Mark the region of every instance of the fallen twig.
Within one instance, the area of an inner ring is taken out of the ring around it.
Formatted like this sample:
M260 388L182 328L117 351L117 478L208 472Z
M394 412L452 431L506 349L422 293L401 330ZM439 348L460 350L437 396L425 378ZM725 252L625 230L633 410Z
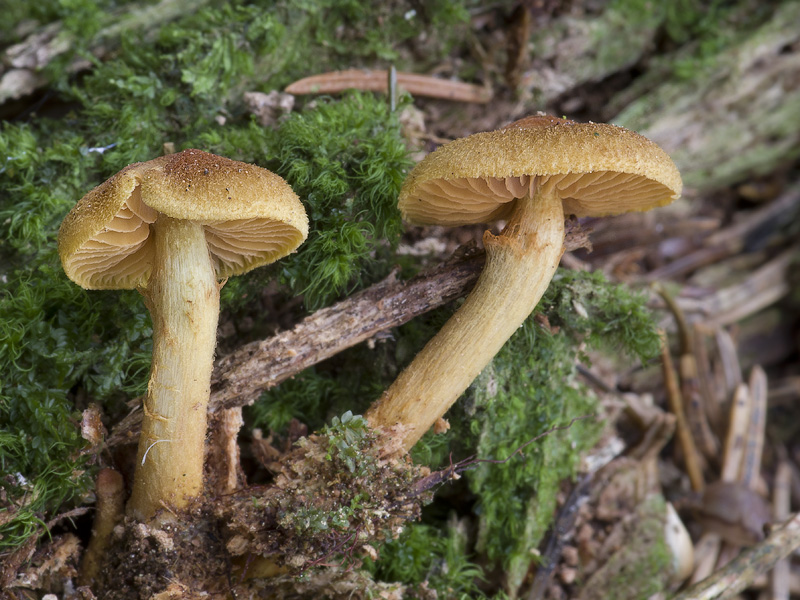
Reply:
M302 370L372 337L378 333L407 322L417 316L442 305L464 294L476 280L484 261L482 253L448 264L405 282L397 280L393 275L363 291L332 306L318 311L309 316L292 329L267 339L247 344L218 361L212 375L212 411L233 406L250 404L265 390L274 386Z
M684 454L684 458L692 489L699 492L704 488L703 466L700 455L697 449L684 412L683 402L677 375L670 353L666 337L662 331L662 357L663 373L669 406L676 418L676 428L678 439Z
M800 514L795 514L793 517L775 529L764 541L745 551L727 565L696 585L672 598L672 600L712 600L732 597L751 585L758 575L767 571L775 565L780 559L784 558L800 546Z

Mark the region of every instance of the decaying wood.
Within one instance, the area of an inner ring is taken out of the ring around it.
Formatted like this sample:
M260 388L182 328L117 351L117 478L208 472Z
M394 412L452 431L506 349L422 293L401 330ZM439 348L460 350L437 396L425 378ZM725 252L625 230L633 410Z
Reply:
M0 103L25 96L48 83L42 70L57 57L69 52L75 43L74 37L64 31L59 23L46 26L32 33L22 42L6 48L0 55ZM103 58L119 45L119 39L126 35L134 35L139 39L148 39L148 32L157 30L166 22L196 11L210 0L199 0L189 3L178 0L162 0L156 4L130 5L117 12L108 12L103 19L99 32L90 45L90 52L97 58ZM89 61L77 58L70 63L69 70L76 72L91 67Z
M559 97L569 96L571 91L593 82L598 82L637 63L654 43L661 20L652 10L653 17L635 21L625 17L627 7L608 4L606 9L598 12L590 10L566 11L535 30L528 43L531 48L528 67L519 76L520 90L543 104L555 101ZM576 95L571 103L577 109L581 108L581 99ZM531 10L541 2L527 2L522 4Z
M656 142L669 153L678 166L687 187L702 191L713 190L742 181L751 176L770 173L782 165L790 164L800 153L800 115L797 110L800 100L800 54L797 49L800 38L800 2L786 1L770 7L769 18L751 31L742 31L739 25L750 18L753 6L743 1L736 8L742 19L720 24L719 39L727 35L735 42L703 64L698 61L693 64L695 71L685 78L672 77L669 69L652 68L608 104L608 120L635 130ZM683 59L694 60L695 47L690 44L681 48L662 65L674 64Z
M709 600L734 597L737 593L749 587L758 575L767 571L778 561L787 556L800 546L800 514L796 514L772 532L769 537L757 545L745 551L727 565L693 587L675 596L672 600Z
M364 70L352 69L315 75L293 82L284 91L291 94L324 94L337 93L350 89L354 89L387 93L389 85L389 73L384 70ZM421 96L465 102L486 103L492 99L492 92L488 88L463 82L448 80L435 77L403 72L396 72L397 85L414 96Z

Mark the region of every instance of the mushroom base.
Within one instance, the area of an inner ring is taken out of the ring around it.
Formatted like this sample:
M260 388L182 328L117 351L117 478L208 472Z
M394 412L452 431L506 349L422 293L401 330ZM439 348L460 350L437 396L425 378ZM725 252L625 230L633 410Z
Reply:
M202 226L193 222L176 220L161 215L153 226L155 231L155 266L147 287L142 291L153 320L153 356L150 380L143 406L144 415L132 495L128 507L129 514L140 520L147 520L163 509L182 509L203 490L203 465L208 403L219 310L219 288L214 267L209 256Z
M460 396L535 308L548 286L558 266L564 247L564 214L561 200L550 187L534 187L531 194L516 201L508 224L502 233L496 236L487 231L483 236L487 257L486 265L475 287L462 306L429 342L384 394L368 411L366 416L372 426L386 430L392 436L401 436L403 447L408 451Z

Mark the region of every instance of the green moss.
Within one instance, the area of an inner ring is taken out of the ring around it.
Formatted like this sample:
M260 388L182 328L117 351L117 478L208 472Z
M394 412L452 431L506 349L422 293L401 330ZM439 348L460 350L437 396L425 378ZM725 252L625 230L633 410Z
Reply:
M318 308L386 273L385 269L375 273L376 258L385 260L401 231L400 217L396 205L397 194L411 162L401 134L397 114L390 112L385 101L370 95L353 93L338 101L320 100L314 108L290 116L277 130L266 158L275 171L285 177L299 195L306 200L311 226L308 240L296 255L284 263L283 278L296 294L303 294L307 307Z
M36 502L5 509L16 516L2 520L0 544L15 545L63 506L76 502L92 480L81 452L86 443L79 435L80 412L88 401L100 402L112 421L119 417L123 399L140 394L146 385L150 351L150 319L137 292L86 292L65 279L55 251L57 230L63 216L87 191L128 164L162 154L164 142L174 142L178 148L198 147L275 169L299 184L313 218L308 250L279 266L230 281L223 290L223 309L244 311L267 282L278 277L287 284L287 294L306 294L309 306L319 306L387 272L392 240L399 235L399 218L392 204L409 163L397 120L379 97L351 95L339 101L325 100L286 121L277 131L266 130L244 113L233 92L257 75L256 61L283 54L286 15L269 2L244 6L215 2L150 30L146 36L122 36L120 50L76 81L62 68L74 55L64 55L48 70L55 92L73 108L61 121L37 117L30 125L5 123L0 126L0 316L0 429L4 435L0 456L0 475L8 479L12 497L33 498L25 480L36 490ZM21 12L15 17L57 21L88 45L106 5L76 0L70 3L37 3L39 13ZM302 49L307 54L326 54L306 41ZM223 114L228 119L224 128L215 119Z
M111 10L119 3L112 0L43 0L39 2L17 2L9 1L1 3L4 17L0 23L0 45L5 46L7 44L21 41L20 32L29 30L30 26L34 23L43 25L60 21L66 23L67 27L79 30L82 24L85 33L90 35L96 32L96 24L100 22L104 13Z
M457 523L451 522L442 530L426 524L413 524L406 528L400 536L381 547L379 561L367 560L365 566L378 580L404 583L413 585L425 582L443 598L484 598L488 596L478 587L483 577L483 570L469 559L467 537ZM500 600L502 595L493 597Z
M604 599L612 595L620 600L638 600L644 598L649 598L666 591L674 569L672 554L664 539L665 515L665 504L662 496L652 496L637 507L635 515L629 521L631 528L625 537L629 542L624 544L608 560L586 583L580 597L584 600Z

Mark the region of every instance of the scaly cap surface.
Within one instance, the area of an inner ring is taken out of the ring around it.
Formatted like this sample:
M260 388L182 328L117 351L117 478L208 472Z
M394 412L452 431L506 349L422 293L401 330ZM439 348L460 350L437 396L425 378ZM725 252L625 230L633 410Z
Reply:
M308 220L301 202L283 179L263 168L217 156L197 150L186 151L130 165L86 194L66 217L59 231L59 253L66 273L73 281L88 289L124 289L145 286L152 270L153 250L150 227L161 213L174 218L191 220L203 225L211 256L220 280L272 262L294 251L307 236Z
M554 186L564 203L564 213L579 216L602 216L634 211L643 211L668 204L680 195L682 187L680 176L673 162L663 150L647 138L624 128L608 124L578 123L545 115L538 115L515 122L501 130L479 133L447 143L423 159L411 172L400 192L399 207L404 217L412 223L455 225L487 222L507 217L514 199L527 195L533 185Z

